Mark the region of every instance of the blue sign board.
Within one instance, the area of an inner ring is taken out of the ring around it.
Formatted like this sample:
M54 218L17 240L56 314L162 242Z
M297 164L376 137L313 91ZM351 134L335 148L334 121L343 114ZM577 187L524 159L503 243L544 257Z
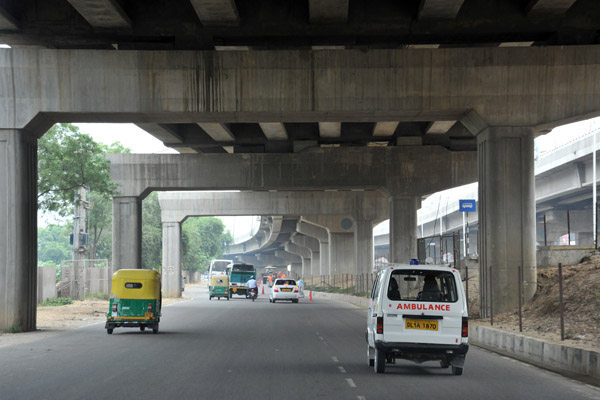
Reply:
M476 212L476 200L459 200L459 211L462 212Z

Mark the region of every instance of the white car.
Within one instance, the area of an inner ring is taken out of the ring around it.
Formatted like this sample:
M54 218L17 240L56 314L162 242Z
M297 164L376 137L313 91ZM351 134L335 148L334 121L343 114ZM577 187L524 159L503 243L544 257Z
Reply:
M288 300L294 303L298 303L299 293L299 288L295 280L291 279L283 279L279 278L281 279L276 279L269 295L269 301L274 303L278 300Z

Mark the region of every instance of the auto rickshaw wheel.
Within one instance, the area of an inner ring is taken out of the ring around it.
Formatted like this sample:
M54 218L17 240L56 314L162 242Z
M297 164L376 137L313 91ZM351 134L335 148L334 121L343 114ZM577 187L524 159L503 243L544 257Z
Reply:
M141 326L139 327L140 331L144 332L145 330L145 326Z
M159 331L159 325L157 322L153 327L153 334L157 334Z
M107 334L112 334L113 332L113 328L107 328Z

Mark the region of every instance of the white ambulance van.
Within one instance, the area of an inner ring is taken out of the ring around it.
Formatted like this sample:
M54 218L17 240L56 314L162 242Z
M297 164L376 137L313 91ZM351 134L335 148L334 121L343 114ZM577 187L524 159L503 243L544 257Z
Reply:
M439 361L442 368L452 367L453 375L462 375L466 354L468 350L468 315L466 298L459 273L456 269L443 265L415 265L387 264L378 273L372 289L367 321L367 356L369 365L374 367L376 373L385 373L386 364L394 364L396 359L406 359L419 363L427 361Z

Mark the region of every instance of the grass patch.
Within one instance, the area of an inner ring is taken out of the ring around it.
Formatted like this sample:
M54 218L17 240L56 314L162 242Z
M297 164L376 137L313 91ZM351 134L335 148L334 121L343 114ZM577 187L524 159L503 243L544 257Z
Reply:
M108 300L109 296L107 293L103 293L99 292L100 293L90 293L85 296L86 300L87 299Z
M12 325L12 326L5 328L2 331L2 333L19 333L22 331L20 327L16 325Z
M44 307L57 306L61 306L74 303L72 302L74 301L70 298L51 298L39 304L39 306Z

